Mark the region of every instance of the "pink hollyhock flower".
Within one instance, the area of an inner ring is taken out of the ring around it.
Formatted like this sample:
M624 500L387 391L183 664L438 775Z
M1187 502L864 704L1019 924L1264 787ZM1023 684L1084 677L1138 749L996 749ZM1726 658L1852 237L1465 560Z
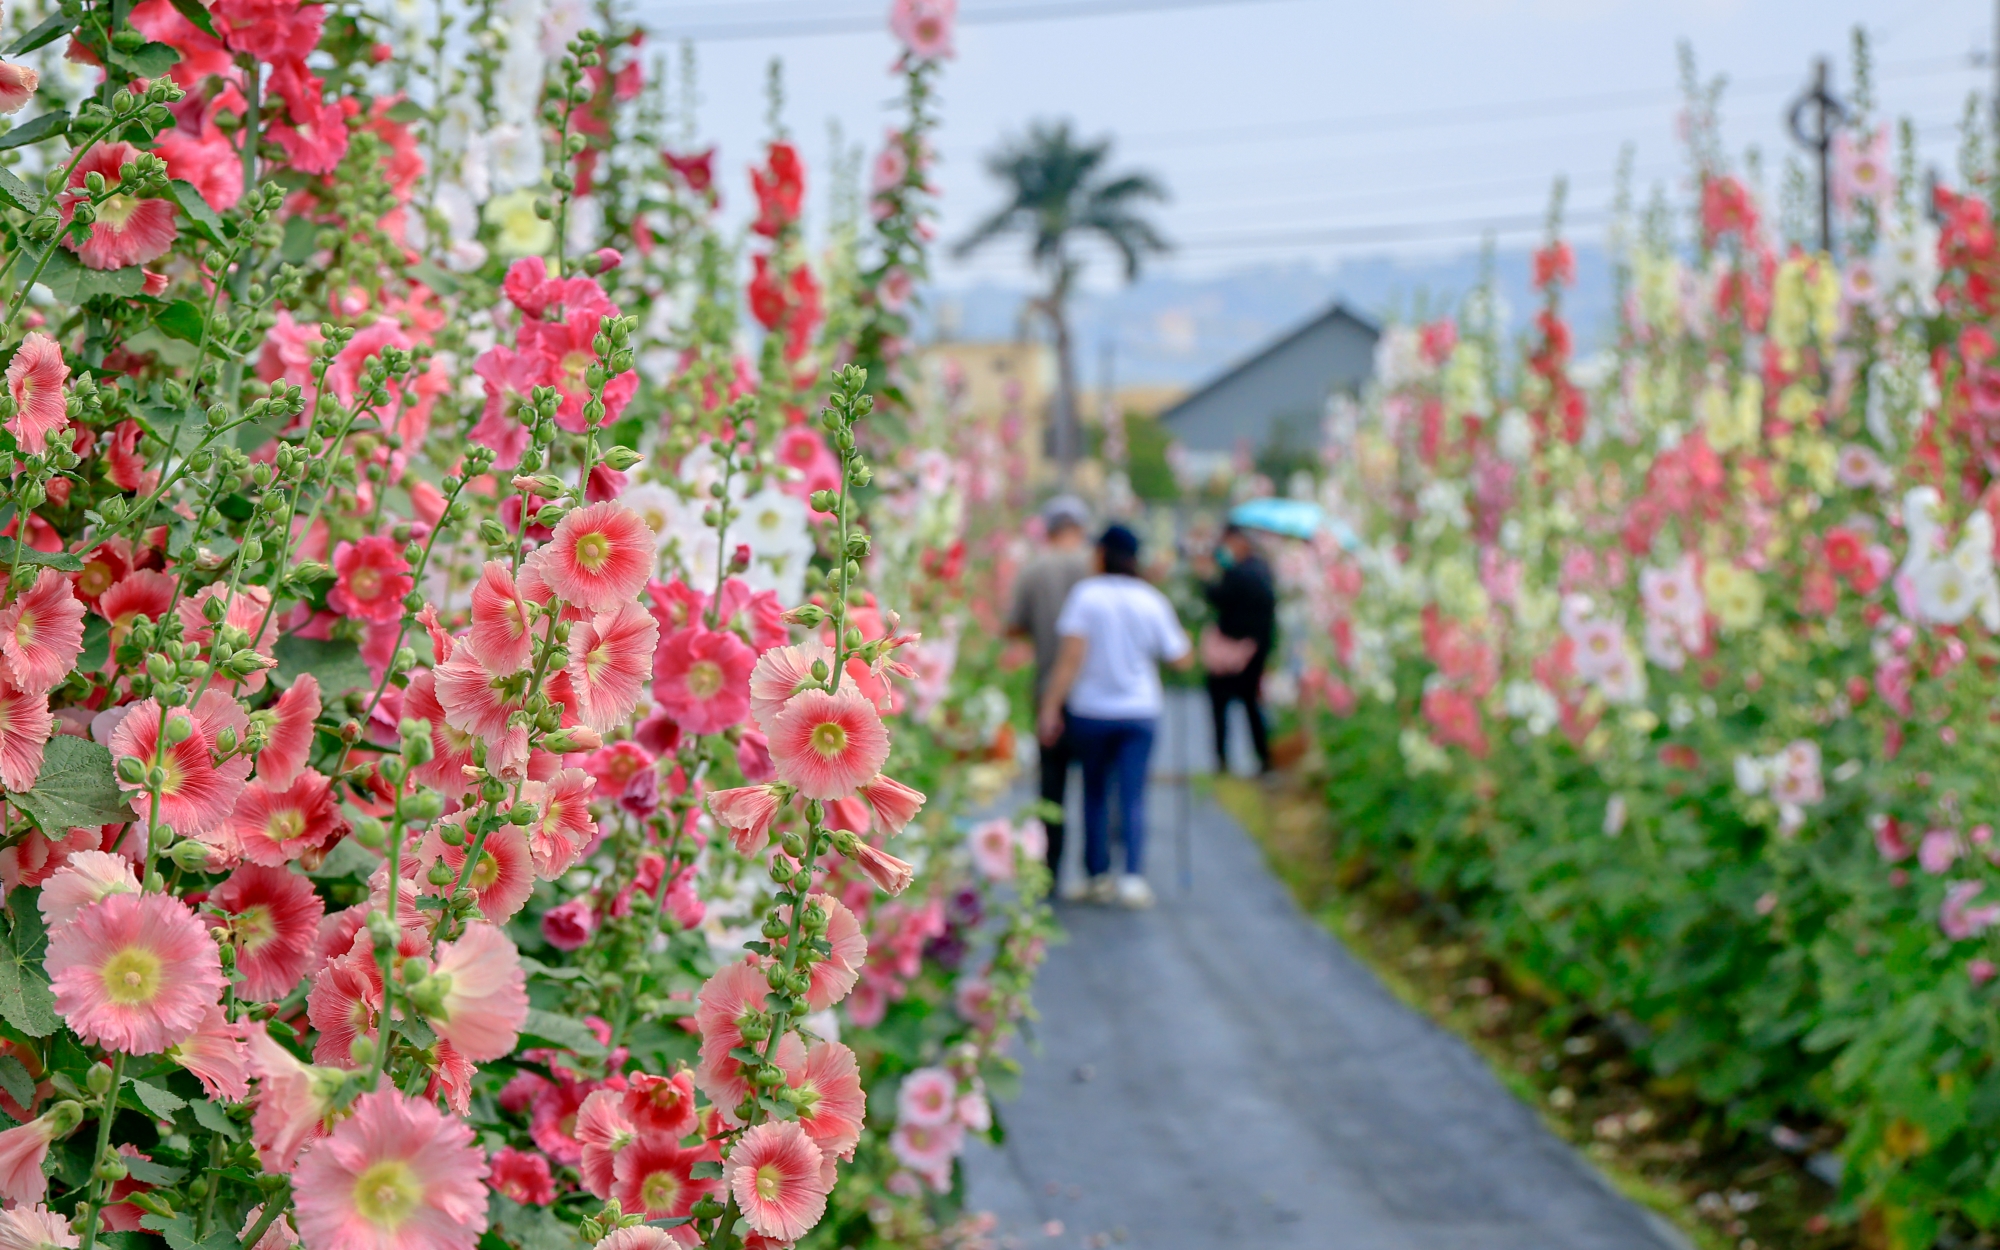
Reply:
M891 1151L905 1166L922 1176L934 1191L942 1193L951 1188L953 1162L963 1145L964 1127L955 1121L939 1126L926 1126L913 1123L900 1123L890 1137Z
M191 183L206 202L219 212L226 212L240 201L243 188L241 159L221 132L203 135L172 128L155 139L154 151L167 163L169 177Z
M566 514L557 525L549 544L537 552L537 569L550 590L570 604L593 612L611 610L623 602L635 600L654 567L656 536L635 511L615 503L591 504Z
M657 758L635 740L621 740L606 745L584 757L579 763L597 780L598 793L621 794L636 775L653 769Z
M1974 907L1971 901L1983 891L1984 885L1978 881L1958 881L1949 885L1940 912L1940 926L1946 936L1954 940L1962 940L1976 935L2000 922L2000 903Z
M809 1231L823 1215L830 1186L822 1171L822 1152L797 1121L771 1121L754 1126L738 1141L727 1160L732 1192L752 1229L781 1242L792 1243Z
M314 724L323 709L317 677L310 673L301 673L272 707L276 717L264 746L257 756L257 781L278 790L288 789L299 775L308 759L313 740Z
M853 1051L840 1043L820 1040L805 1051L795 1035L787 1035L778 1057L789 1087L798 1093L799 1123L829 1159L836 1156L851 1160L864 1124L866 1101Z
M472 620L471 641L486 664L497 674L512 673L528 665L532 647L528 610L508 565L504 561L488 560L471 595Z
M866 801L876 820L891 833L901 833L927 800L924 794L885 776L878 775L858 788L860 796Z
M310 768L303 768L283 787L260 778L245 785L228 822L244 859L272 868L280 868L313 852L329 849L348 830L329 778Z
M136 617L144 616L157 622L169 612L176 595L177 584L174 578L157 570L139 569L127 574L106 590L97 603L97 613L112 624L114 636L122 638Z
M48 335L37 331L27 334L6 370L6 379L16 410L4 425L25 452L38 455L47 452L48 438L68 428L65 386L70 373L59 344Z
M895 0L891 10L890 29L912 57L922 60L947 59L953 54L952 37L956 13L956 0Z
M693 1165L711 1155L707 1147L683 1148L674 1140L661 1137L644 1137L618 1154L615 1161L611 1196L628 1213L645 1215L649 1219L672 1219L688 1215L697 1200L716 1189L715 1182L695 1180L691 1175Z
M747 958L722 967L708 979L697 996L696 1027L702 1038L701 1061L694 1074L694 1083L719 1107L730 1110L743 1100L749 1088L741 1070L741 1063L728 1052L746 1044L740 1028L747 1017L765 1010L769 991L762 969Z
M218 1004L210 1006L196 1032L168 1050L169 1058L198 1078L209 1097L241 1102L249 1097L250 1053L243 1039L244 1024L228 1020Z
M736 756L738 766L747 781L755 783L769 782L776 778L776 770L768 749L768 739L760 730L745 729L738 742Z
M915 873L914 866L875 847L857 836L851 848L842 849L877 887L892 895L899 894L913 882Z
M573 1166L580 1162L582 1147L574 1135L577 1113L594 1086L565 1078L546 1084L536 1095L530 1111L530 1134L535 1144L560 1165Z
M56 1136L75 1127L76 1122L66 1114L51 1110L35 1119L0 1133L0 1198L18 1204L39 1204L47 1194L47 1180L42 1168L50 1145Z
M355 943L357 947L322 965L314 976L307 998L307 1018L318 1034L313 1051L315 1062L332 1065L352 1065L352 1045L357 1038L375 1035L383 997L379 967L371 950L363 943Z
M277 323L267 331L258 359L257 374L262 381L271 382L282 379L294 386L304 387L312 383L311 367L315 358L314 347L322 340L317 325L312 323L299 323L293 319L289 310L282 310L277 315Z
M320 1133L331 1107L331 1100L345 1078L342 1073L307 1066L269 1036L262 1022L252 1022L245 1027L245 1039L249 1047L251 1075L258 1080L257 1105L251 1122L253 1142L265 1171L289 1174L304 1144Z
M246 1250L292 1250L300 1244L298 1237L287 1215L281 1213L267 1228L256 1244ZM260 1222L263 1212L263 1204L256 1204L247 1209L243 1224L239 1231L239 1240L245 1237Z
M729 829L731 839L741 853L753 856L767 844L770 825L784 803L784 792L777 786L759 785L712 792L707 799L708 810L717 821Z
M889 739L876 708L850 687L845 685L836 693L808 689L794 696L775 717L770 732L770 750L781 779L793 785L807 798L826 800L846 797L879 772L888 755Z
M149 768L157 764L167 775L160 790L159 819L184 835L197 836L223 828L244 789L250 761L240 756L219 767L212 762L210 736L199 719L184 708L173 708L166 716L187 726L186 736L177 744L161 746L162 711L156 699L148 699L131 705L107 744L114 758L134 757ZM143 820L150 817L150 795L144 790L131 793L132 810ZM213 690L209 694L226 699Z
M72 1231L68 1219L37 1204L32 1206L18 1206L0 1213L0 1250L65 1250L80 1246L80 1238Z
M400 546L390 535L368 535L354 542L342 542L336 547L333 563L338 580L327 596L328 605L343 616L378 623L399 621L404 610L403 600L415 583Z
M433 760L413 770L412 776L418 783L437 789L453 799L460 796L471 786L462 769L471 763L473 736L450 725L437 698L435 670L423 669L413 674L404 694L403 716L428 722L433 751Z
M596 780L582 769L564 768L548 780L523 782L520 803L538 814L526 827L527 844L536 875L550 881L563 874L598 837L598 829L588 810Z
M847 996L858 979L868 951L868 943L858 920L847 906L830 894L815 893L808 896L810 902L822 908L828 914L828 923L823 935L831 951L812 965L807 1000L810 1010L821 1011L831 1007Z
M1017 844L1011 824L1005 818L986 821L976 826L968 834L968 844L974 865L985 878L996 881L1012 881L1015 874L1015 852Z
M120 186L119 168L135 161L142 154L133 144L121 142L101 143L85 154L69 175L69 189L60 198L64 245L77 253L85 267L101 270L116 269L148 263L167 253L177 238L176 208L168 199L141 199L123 192L114 193L95 207L95 218L84 241L79 245L71 241L67 230L75 216L77 204L90 197L84 185L90 174L98 174L110 188Z
M617 1155L638 1140L638 1132L625 1107L627 1095L621 1091L605 1087L589 1093L577 1111L575 1135L583 1150L579 1169L585 1188L600 1199L609 1198L614 1180L614 1168Z
M9 114L16 113L34 97L39 85L39 73L31 67L12 63L0 63L0 113Z
M558 950L575 951L587 944L597 925L597 915L588 898L578 897L551 908L543 913L540 927L544 938Z
M426 1101L408 1097L390 1086L356 1098L351 1117L339 1123L327 1138L312 1144L300 1157L293 1180L298 1226L303 1241L317 1250L471 1250L487 1226L486 1162L473 1140L472 1128Z
M656 703L688 733L715 734L742 722L750 708L749 680L758 657L735 633L693 626L674 633L662 642L655 665L653 692Z
M31 694L15 687L0 676L0 785L9 790L26 791L33 788L41 768L45 746L53 725L46 692Z
M816 682L811 670L816 661L831 667L833 656L831 649L815 638L799 645L779 646L766 650L759 657L750 679L750 700L753 719L768 737L772 733L777 715L789 700L805 686Z
M519 827L507 823L488 833L466 884L474 892L481 912L489 922L504 923L517 913L533 893L535 876L526 836ZM454 884L461 873L471 839L458 846L445 844L434 827L424 837L420 852L423 863L444 862L452 871ZM444 894L454 885L426 888L426 892Z
M641 1132L678 1140L695 1131L699 1124L692 1073L682 1070L669 1077L640 1073L630 1074L623 1106L633 1125Z
M437 1013L426 1017L439 1035L449 1040L466 1059L477 1064L499 1058L512 1051L528 1010L524 973L516 946L493 924L473 923L457 941L441 944L433 975L445 986Z
M938 1127L952 1120L958 1091L956 1078L942 1069L929 1067L914 1071L904 1078L898 1093L898 1122L914 1124L925 1127Z
M112 893L138 894L141 887L131 861L122 855L93 850L71 851L61 867L48 878L38 898L38 905L46 930L53 932L69 922L84 907Z
M303 174L331 174L346 152L349 140L347 113L337 104L324 100L324 81L311 73L302 59L285 60L276 64L269 83L272 93L283 101L284 107L277 111L268 129L269 135L281 146L291 167Z
M659 625L638 602L629 601L573 625L568 644L571 659L567 670L577 699L576 712L583 724L605 733L629 718L653 670L653 661L659 638Z
M508 725L510 716L523 708L525 695L507 675L495 676L469 638L456 645L450 658L435 670L435 693L447 725L472 738L485 740L489 751L488 768L499 771L525 763L528 752L526 727Z
M57 1011L84 1041L132 1054L155 1054L193 1035L225 986L216 945L198 918L181 901L164 894L111 894L81 909L69 923L50 936L47 961Z
M491 1156L489 1185L494 1190L520 1205L548 1206L555 1200L555 1189L548 1158L538 1152L517 1150L512 1147L504 1147Z
M273 1002L287 996L313 964L324 904L307 878L283 868L253 862L241 866L209 894L209 901L233 917L230 929L238 950L237 966L243 977L238 996L250 1002Z
M686 1243L675 1238L675 1230L670 1230L651 1225L642 1224L615 1230L596 1243L592 1250L666 1250Z

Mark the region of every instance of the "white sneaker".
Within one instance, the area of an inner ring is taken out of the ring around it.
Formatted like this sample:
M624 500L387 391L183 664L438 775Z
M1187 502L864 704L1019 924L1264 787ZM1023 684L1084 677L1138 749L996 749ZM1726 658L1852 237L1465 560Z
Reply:
M1084 901L1100 905L1108 905L1116 902L1118 891L1117 880L1111 874L1107 873L1092 877L1085 888Z
M1115 894L1116 903L1125 908L1139 910L1150 908L1155 904L1155 895L1144 877L1127 873L1118 879Z
M1058 893L1059 900L1070 903L1077 903L1090 901L1091 895L1091 885L1086 881L1072 879L1064 884Z

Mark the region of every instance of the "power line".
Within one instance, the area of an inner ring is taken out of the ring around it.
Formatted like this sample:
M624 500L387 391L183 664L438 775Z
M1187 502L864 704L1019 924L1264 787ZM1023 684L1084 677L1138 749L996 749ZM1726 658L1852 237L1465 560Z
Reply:
M671 12L652 18L661 37L706 42L764 38L789 38L861 33L885 29L881 6L873 6L865 13L827 13L823 4L798 7L751 21L732 21L722 15L741 16L742 6L709 6L714 16L676 18ZM961 10L957 20L960 25L993 25L1276 3L1297 3L1303 0L1031 0L1005 6L989 5Z

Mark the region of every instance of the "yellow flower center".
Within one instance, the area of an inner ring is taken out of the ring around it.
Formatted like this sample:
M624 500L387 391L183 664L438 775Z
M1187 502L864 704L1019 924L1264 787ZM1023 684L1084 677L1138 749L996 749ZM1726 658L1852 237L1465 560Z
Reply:
M306 819L302 811L296 808L290 808L273 813L267 821L266 835L274 841L281 842L302 837L306 830Z
M116 952L104 965L102 980L106 996L118 1006L142 1005L151 1001L159 991L163 964L157 954L140 947L126 947Z
M600 532L591 532L578 537L575 546L575 556L578 563L588 571L596 572L606 564L611 554L611 543L607 536Z
M703 660L691 664L686 681L688 692L696 699L706 700L712 698L721 690L724 678L720 667L715 661Z
M824 722L815 726L811 732L810 743L813 750L823 756L830 757L841 753L847 748L848 734L841 725L833 722Z
M776 1202L783 1190L783 1175L775 1164L766 1164L755 1171L755 1189L760 1198L768 1202Z
M364 600L372 599L380 593L382 580L379 570L364 566L354 572L350 579L350 583L354 597Z
M136 213L141 201L131 196L120 193L112 195L96 208L96 218L114 230L123 230L132 216Z
M641 1188L641 1200L648 1211L672 1210L680 1192L681 1182L674 1174L667 1172L654 1172L646 1178Z
M486 890L496 884L500 876L500 870L497 860L491 852L482 850L467 883L474 889L480 891Z
M393 1232L410 1218L422 1203L424 1192L423 1185L412 1167L402 1160L382 1160L365 1169L354 1181L353 1207L364 1219L382 1229Z
M238 915L234 923L234 929L243 950L253 952L274 939L276 935L270 908L264 905L254 905Z

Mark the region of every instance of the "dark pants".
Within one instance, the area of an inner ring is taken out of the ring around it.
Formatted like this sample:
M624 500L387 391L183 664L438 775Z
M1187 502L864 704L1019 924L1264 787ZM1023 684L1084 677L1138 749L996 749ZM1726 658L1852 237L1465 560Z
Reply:
M1233 700L1243 702L1249 723L1253 748L1263 770L1270 771L1271 759L1266 725L1261 706L1261 680L1264 666L1261 662L1254 662L1240 673L1226 675L1209 675L1206 680L1211 704L1218 775L1228 770L1228 707Z
M1056 743L1039 746L1040 798L1055 807L1054 818L1044 817L1046 836L1046 862L1051 875L1051 890L1055 889L1059 878L1066 833L1065 822L1067 781L1074 754L1067 729Z
M1084 796L1085 866L1093 878L1110 871L1110 789L1116 781L1126 872L1137 875L1143 871L1145 784L1156 724L1155 719L1105 720L1071 715L1068 720L1068 740L1083 770Z

